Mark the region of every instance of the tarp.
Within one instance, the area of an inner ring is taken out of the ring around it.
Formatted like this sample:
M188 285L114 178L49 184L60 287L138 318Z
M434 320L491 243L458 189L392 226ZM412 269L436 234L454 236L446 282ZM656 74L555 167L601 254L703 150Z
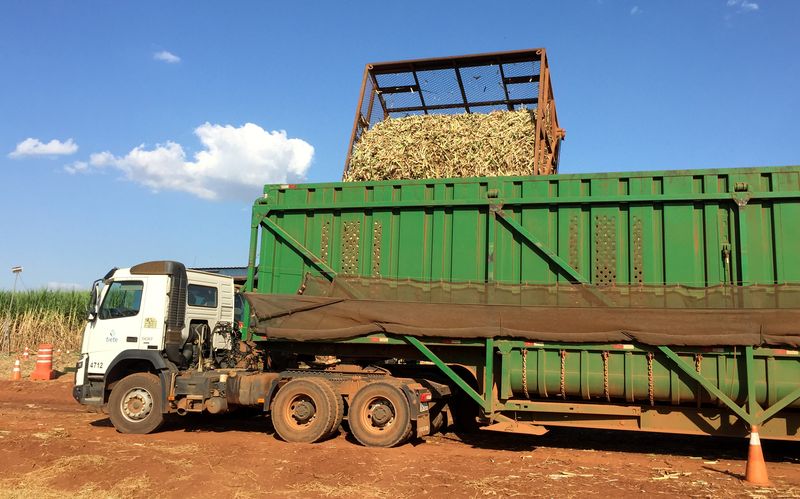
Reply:
M297 296L245 293L256 319L255 332L271 338L301 341L346 339L375 333L448 338L513 338L534 341L581 343L638 342L649 345L690 346L740 346L751 345L800 346L800 287L786 286L698 288L664 287L592 288L581 286L558 286L432 283L361 278L337 279L331 283L309 276Z

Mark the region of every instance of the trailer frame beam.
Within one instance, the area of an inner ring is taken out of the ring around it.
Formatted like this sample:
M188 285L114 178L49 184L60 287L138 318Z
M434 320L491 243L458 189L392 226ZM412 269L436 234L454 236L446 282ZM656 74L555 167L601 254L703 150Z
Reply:
M623 204L692 203L704 201L730 201L736 204L738 197L729 193L722 192L690 195L683 194L631 195L621 196L599 195L590 197L572 196L529 198L504 198L437 200L410 200L343 202L330 203L322 202L292 205L288 204L275 208L271 206L267 207L269 200L260 197L254 211L266 206L266 213L272 210L282 212L339 210L355 209L359 210L374 209L394 209L436 207L453 207L490 206L500 204L504 206L573 205L595 205L605 203ZM777 191L773 192L752 192L749 201L768 200L787 200L800 198L800 191Z
M694 367L688 364L682 359L670 348L666 346L659 346L658 349L665 355L684 373L700 384L706 391L715 396L721 401L740 418L751 425L758 424L755 414L750 414L735 402L701 374L696 371ZM753 382L751 375L751 371L748 371L746 383L750 386Z
M413 346L446 375L462 390L471 398L483 408L485 412L490 413L492 408L492 395L491 390L485 390L486 396L482 396L476 391L448 365L443 361L439 357L417 338L409 335L405 335L401 337L408 343ZM487 360L490 355L487 352ZM489 340L487 340L487 348Z

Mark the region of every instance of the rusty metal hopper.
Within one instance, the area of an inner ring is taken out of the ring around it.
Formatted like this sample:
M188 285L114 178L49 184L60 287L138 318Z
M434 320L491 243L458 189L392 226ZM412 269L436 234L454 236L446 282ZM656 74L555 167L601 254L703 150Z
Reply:
M560 142L565 136L564 130L559 128L545 48L440 58L366 64L344 171L348 170L352 152L362 134L378 122L390 118L398 118L418 114L487 113L498 110L534 109L536 113L536 168L530 175L556 173L559 160Z

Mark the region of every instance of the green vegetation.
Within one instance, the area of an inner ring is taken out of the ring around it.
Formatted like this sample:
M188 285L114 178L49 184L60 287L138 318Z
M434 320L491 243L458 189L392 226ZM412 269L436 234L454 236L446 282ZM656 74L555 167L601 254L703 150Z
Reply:
M3 351L9 350L4 340L6 331L10 334L10 351L21 350L26 346L33 350L41 343L53 343L57 348L68 349L79 348L89 300L89 291L61 291L40 290L14 293L13 300L11 291L0 291L0 345Z

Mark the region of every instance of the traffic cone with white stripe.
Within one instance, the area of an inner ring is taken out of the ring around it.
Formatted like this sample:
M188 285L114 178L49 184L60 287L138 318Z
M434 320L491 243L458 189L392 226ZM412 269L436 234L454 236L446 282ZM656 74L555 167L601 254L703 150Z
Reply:
M12 371L11 378L9 378L13 381L17 381L21 380L21 374L20 361L18 357L15 361Z
M760 441L758 430L758 426L752 425L751 430L747 462L746 464L745 481L755 485L764 486L769 486L770 484Z
M53 344L40 344L37 355L36 366L30 377L31 380L50 380L54 378L54 374L52 369L53 349Z
M24 349L23 356L22 356L25 361L29 360L29 351L28 347L25 347Z

